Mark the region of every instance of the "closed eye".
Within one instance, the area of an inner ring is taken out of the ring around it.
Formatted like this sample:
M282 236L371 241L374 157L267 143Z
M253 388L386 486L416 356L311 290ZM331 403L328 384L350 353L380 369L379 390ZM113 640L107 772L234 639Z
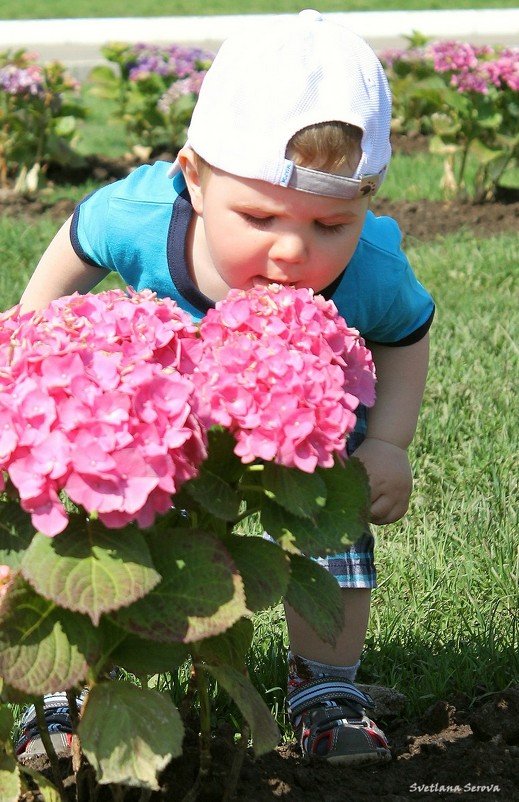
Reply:
M346 225L345 223L333 224L326 224L316 220L315 224L319 231L326 234L334 234L339 233L345 229Z
M242 213L242 216L245 221L257 228L263 229L269 227L274 220L274 216L269 216L263 217L257 216L247 213Z

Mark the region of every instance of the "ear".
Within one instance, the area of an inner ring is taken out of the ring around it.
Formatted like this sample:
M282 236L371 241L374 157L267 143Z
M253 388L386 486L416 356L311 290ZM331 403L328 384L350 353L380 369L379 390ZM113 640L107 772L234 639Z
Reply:
M185 146L178 152L177 159L185 179L193 208L197 214L202 215L203 209L203 189L200 174L197 163L196 155L191 148Z

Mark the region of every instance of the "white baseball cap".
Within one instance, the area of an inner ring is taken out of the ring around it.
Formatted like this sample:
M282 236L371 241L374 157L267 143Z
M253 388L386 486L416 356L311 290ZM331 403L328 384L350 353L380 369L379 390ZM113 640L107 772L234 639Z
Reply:
M381 64L371 47L362 39L341 25L325 19L319 12L308 9L295 16L282 15L266 26L260 25L253 35L240 34L230 37L220 48L203 82L188 131L187 145L212 166L241 177L256 179L321 195L351 198L375 193L383 180L390 158L391 95L387 79ZM286 155L287 146L294 134L310 125L332 121L347 123L362 129L361 158L351 178L295 165ZM170 171L172 175L180 170L176 161Z

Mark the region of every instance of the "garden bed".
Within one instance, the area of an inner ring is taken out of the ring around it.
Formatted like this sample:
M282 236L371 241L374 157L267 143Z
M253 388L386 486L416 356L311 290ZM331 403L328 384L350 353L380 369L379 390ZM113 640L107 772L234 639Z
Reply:
M347 798L367 802L419 799L423 802L437 802L461 797L468 802L493 802L519 799L519 688L494 694L473 710L468 710L468 700L437 701L419 719L383 722L392 746L393 761L379 766L350 768L330 766L324 762L305 762L294 744L287 744L256 760L248 752L245 756L234 798L249 802L270 802L277 799L292 802L338 802ZM183 756L172 762L161 777L162 790L151 795L150 802L180 802L194 782L198 768L196 736L188 729ZM222 802L236 752L229 732L222 731L213 741L213 767L198 798L199 802ZM70 760L63 758L61 762L66 786L73 790ZM48 772L48 764L45 758L31 758L30 767ZM128 792L125 802L138 802L141 791ZM42 797L29 793L20 798L20 802L35 802ZM100 795L99 802L106 802L111 798L108 789Z

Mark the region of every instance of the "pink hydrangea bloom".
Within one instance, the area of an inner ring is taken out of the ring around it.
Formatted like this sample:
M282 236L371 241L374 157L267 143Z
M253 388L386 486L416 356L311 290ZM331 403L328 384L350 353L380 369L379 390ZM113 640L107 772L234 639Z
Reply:
M348 327L331 301L327 301L310 290L271 285L267 288L259 287L248 292L233 290L207 314L200 326L201 344L193 379L201 396L201 413L207 425L219 424L230 429L236 438L235 452L245 464L257 459L269 460L312 473L317 466L330 467L333 463L333 454L344 454L346 435L354 429L356 418L354 411L360 402L368 406L374 403L375 373L371 355L357 331Z
M55 301L42 313L22 315L17 306L0 316L0 483L4 486L2 471L6 472L19 494L21 506L31 514L34 526L49 536L64 531L69 521L59 495L62 490L89 514L96 512L105 526L121 527L132 521L147 527L171 506L172 497L182 483L195 476L206 455L206 436L195 410L194 385L182 366L188 357L183 344L196 339L198 331L188 316L171 299L160 300L150 291L137 293L115 290L93 295L75 295Z

